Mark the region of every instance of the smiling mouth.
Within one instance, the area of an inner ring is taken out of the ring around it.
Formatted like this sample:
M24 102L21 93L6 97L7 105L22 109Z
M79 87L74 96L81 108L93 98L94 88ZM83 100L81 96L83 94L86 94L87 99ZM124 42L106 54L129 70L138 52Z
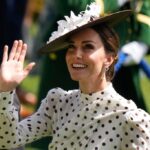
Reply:
M72 64L72 68L77 69L82 69L87 68L87 65L83 64Z

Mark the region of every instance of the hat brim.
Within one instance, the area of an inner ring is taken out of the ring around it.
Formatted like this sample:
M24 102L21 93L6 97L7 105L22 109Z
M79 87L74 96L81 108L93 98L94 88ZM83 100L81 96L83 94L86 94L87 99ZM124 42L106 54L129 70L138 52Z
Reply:
M91 27L102 23L106 23L108 25L112 27L120 22L133 13L132 12L131 10L124 10L122 11L121 11L107 15L99 18L82 26L79 27L63 35L56 39L45 45L41 48L39 50L40 53L49 53L57 51L62 49L68 46L68 44L66 40L68 37L77 32L85 28Z

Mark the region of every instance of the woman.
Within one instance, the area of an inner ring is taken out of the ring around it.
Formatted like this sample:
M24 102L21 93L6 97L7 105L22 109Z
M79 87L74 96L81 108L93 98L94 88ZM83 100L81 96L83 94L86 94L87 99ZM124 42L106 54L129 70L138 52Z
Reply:
M150 145L150 116L142 110L138 109L134 103L130 100L127 100L118 94L113 88L111 82L114 72L114 65L117 58L118 38L115 32L109 27L113 20L120 15L123 19L127 16L127 12L122 12L105 17L102 19L96 19L92 16L88 19L84 15L89 15L89 12L95 12L97 8L96 4L91 4L89 8L83 14L76 17L72 14L71 18L77 20L78 28L70 28L68 32L62 33L59 25L58 31L53 34L52 35L48 44L42 48L42 51L48 51L48 48L52 48L53 50L57 50L67 45L66 62L71 78L79 83L79 89L66 91L60 88L56 88L49 91L46 97L42 102L40 107L36 113L24 120L18 123L16 115L16 110L14 110L11 99L12 99L15 87L26 77L35 64L36 63L31 63L23 70L23 64L27 46L21 41L15 41L9 56L7 55L8 47L4 46L4 52L3 61L0 72L0 90L1 94L0 117L1 121L0 126L0 148L3 149L17 147L33 141L45 136L52 136L53 140L49 145L49 149L68 150L99 150L121 149L126 150L136 149L148 150ZM65 29L69 27L63 20L58 24ZM80 18L84 22L81 26ZM72 24L68 17L68 22Z

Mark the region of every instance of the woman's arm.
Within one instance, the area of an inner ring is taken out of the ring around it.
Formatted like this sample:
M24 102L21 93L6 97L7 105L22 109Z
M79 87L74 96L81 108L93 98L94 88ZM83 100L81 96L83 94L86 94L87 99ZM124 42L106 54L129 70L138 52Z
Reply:
M52 123L55 119L53 118L53 114L54 110L52 106L56 105L56 102L58 98L57 92L55 89L51 89L48 94L44 100L43 99L41 105L38 110L38 111L31 116L25 119L20 122L18 122L18 111L13 105L13 96L15 91L11 92L4 92L0 93L0 149L5 149L16 148L18 147L34 141L43 137L52 135ZM55 92L56 94L53 93Z
M13 130L18 127L14 126L12 128L12 125L14 121L18 121L18 113L16 107L13 106L13 97L14 93L13 91L20 82L28 75L35 63L30 63L24 70L23 67L24 61L27 49L27 45L20 40L19 41L15 40L17 41L14 41L12 48L9 55L8 54L8 45L4 46L3 56L2 63L0 67L0 118L1 122L0 129L0 148L4 149L5 147L5 145L9 145L11 140L14 138L15 133L13 131L11 137L8 130L15 131ZM6 144L4 145L3 139L7 140ZM8 148L12 148L11 146Z

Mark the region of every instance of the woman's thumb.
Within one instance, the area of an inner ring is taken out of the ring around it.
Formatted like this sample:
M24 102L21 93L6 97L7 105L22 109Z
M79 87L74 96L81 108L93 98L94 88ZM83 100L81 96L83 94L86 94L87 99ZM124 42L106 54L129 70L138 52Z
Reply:
M26 77L30 72L35 65L37 63L33 62L29 64L24 68L24 76Z

